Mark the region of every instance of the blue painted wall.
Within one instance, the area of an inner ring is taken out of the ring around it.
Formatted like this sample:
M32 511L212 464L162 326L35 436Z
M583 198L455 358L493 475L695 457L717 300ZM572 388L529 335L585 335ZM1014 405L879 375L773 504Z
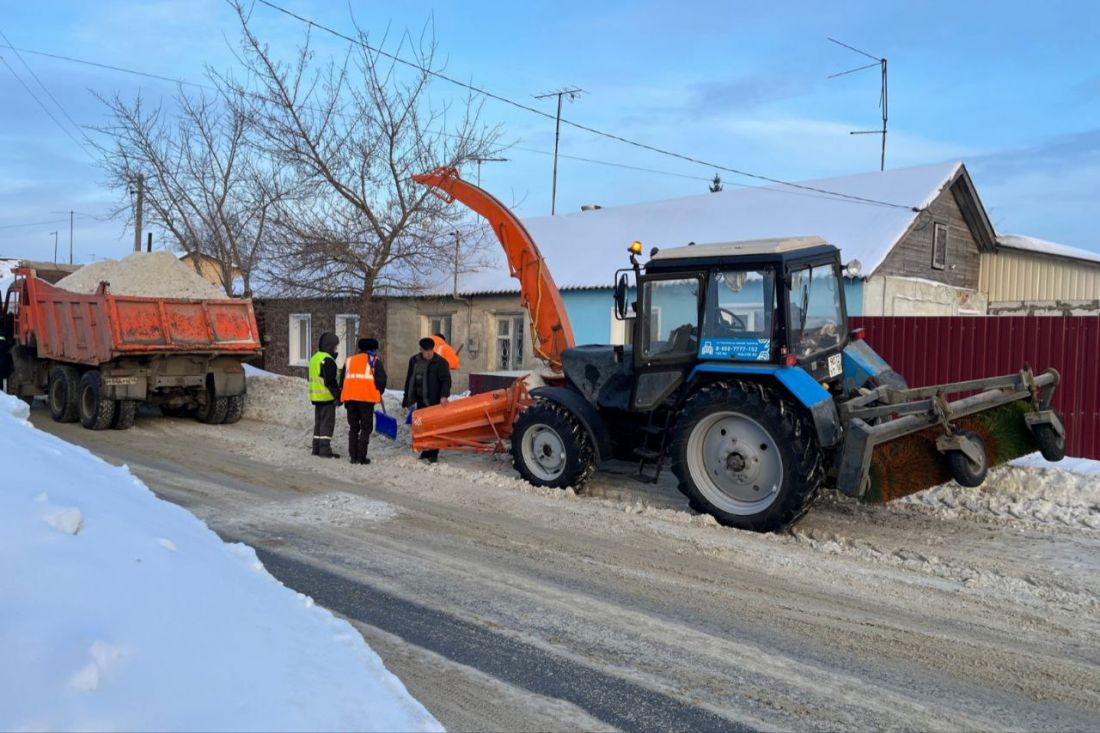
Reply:
M561 294L574 332L575 340L578 345L593 344L609 344L611 336L611 322L613 306L613 292L611 288L595 290L566 290ZM628 298L633 301L633 292Z

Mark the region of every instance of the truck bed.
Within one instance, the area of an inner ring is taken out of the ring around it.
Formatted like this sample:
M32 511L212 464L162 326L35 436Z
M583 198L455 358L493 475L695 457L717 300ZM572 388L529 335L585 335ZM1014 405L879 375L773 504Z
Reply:
M155 298L115 295L103 291L90 295L73 293L56 287L37 277L33 270L19 269L15 273L25 284L14 293L7 306L15 315L15 338L18 343L36 345L39 358L91 365L102 364L122 357L188 353L207 354L236 354L245 358L260 351L259 334L251 301L234 299L198 300Z

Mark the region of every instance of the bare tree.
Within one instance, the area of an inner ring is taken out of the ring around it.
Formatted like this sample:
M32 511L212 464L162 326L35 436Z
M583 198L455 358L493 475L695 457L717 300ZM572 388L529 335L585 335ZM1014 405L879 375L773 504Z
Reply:
M251 295L253 279L269 234L274 205L286 197L283 183L267 161L247 142L251 127L240 104L230 104L225 97L189 96L180 89L174 100L174 112L147 107L140 96L130 103L118 96L101 99L110 112L110 123L97 129L107 142L99 144L102 162L115 189L130 190L139 175L143 175L147 216L174 238L177 245L187 254L206 257L218 266L219 278L226 293L232 295L235 275L241 275L245 295Z
M443 202L410 177L443 165L456 167L494 152L498 132L479 123L480 107L471 96L455 102L441 102L428 96L434 72L438 70L435 39L425 33L415 42L406 33L396 50L411 60L411 67L373 49L362 30L340 59L316 64L308 32L292 62L281 62L253 32L246 9L237 2L241 34L242 81L223 76L217 83L244 108L239 114L253 120L257 147L295 177L297 196L280 203L272 243L274 250L264 274L272 285L287 293L351 296L360 299L361 329L366 327L370 302L378 294L416 292L454 270L454 231L464 212Z

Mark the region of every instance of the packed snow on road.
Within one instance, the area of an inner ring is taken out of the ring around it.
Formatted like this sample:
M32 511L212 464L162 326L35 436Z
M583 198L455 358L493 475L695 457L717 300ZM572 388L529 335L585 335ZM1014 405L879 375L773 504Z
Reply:
M249 546L224 543L188 511L159 499L124 467L113 467L84 450L38 430L27 422L27 404L0 394L0 455L6 468L0 504L0 730L442 730L438 722L408 692L351 625L274 580Z

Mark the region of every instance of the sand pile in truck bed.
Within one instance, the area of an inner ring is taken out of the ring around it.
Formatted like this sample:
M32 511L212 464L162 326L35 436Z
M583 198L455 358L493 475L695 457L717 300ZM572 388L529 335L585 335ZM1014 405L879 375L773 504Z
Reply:
M94 294L102 280L110 283L109 292L118 295L190 299L224 299L228 297L222 289L206 281L189 266L177 259L176 255L164 251L151 253L134 253L121 260L108 259L90 263L56 283L57 287L76 293Z

